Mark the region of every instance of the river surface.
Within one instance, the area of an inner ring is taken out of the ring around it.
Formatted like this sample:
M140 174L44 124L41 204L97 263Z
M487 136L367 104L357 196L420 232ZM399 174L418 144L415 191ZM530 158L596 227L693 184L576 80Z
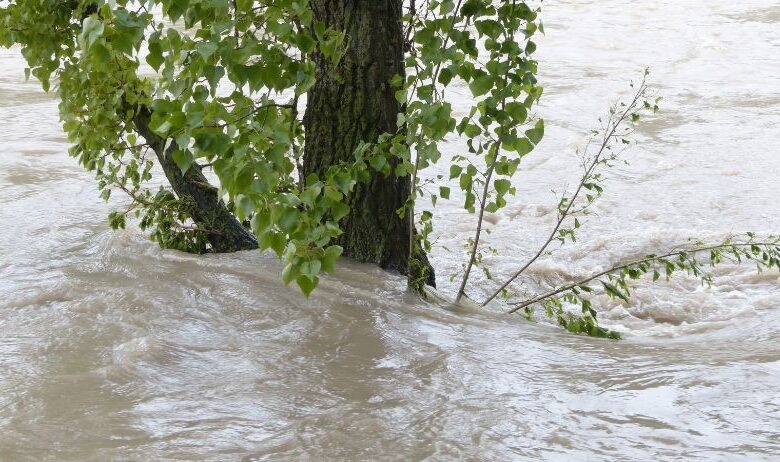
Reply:
M99 201L93 181L66 153L68 145L57 120L56 102L22 77L24 64L17 50L2 50L0 60L0 460L562 460L780 460L780 280L777 273L756 275L751 267L723 266L711 289L684 278L665 284L640 283L632 305L597 299L603 322L625 334L619 343L570 335L551 325L501 314L501 309L453 312L405 296L403 279L371 267L343 262L336 277L327 277L310 302L280 282L280 264L258 252L198 257L160 249L136 229L112 232L105 219L112 206ZM664 98L661 114L648 120L637 133L641 143L625 155L630 162L611 171L606 193L574 245L566 246L530 269L531 280L544 283L587 274L628 257L655 252L697 235L718 241L738 231L780 232L780 3L773 0L697 0L636 1L546 0L546 36L540 42L541 81L547 88L539 113L548 123L543 145L527 158L517 179L518 200L489 220L493 229L487 241L501 252L486 259L494 276L507 275L536 250L555 220L555 189L578 178L576 148L607 108L650 65L653 85ZM437 206L437 246L432 255L443 294L451 296L457 285L448 278L459 267L473 222L454 201ZM467 90L455 88L451 93L460 111L468 104ZM479 280L478 299L493 286ZM445 149L456 154L462 148L454 139Z

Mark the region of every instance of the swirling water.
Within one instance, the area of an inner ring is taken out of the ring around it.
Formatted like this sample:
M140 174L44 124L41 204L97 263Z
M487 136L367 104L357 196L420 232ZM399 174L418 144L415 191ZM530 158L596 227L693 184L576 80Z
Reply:
M137 230L110 232L105 217L110 207L98 200L92 178L66 156L67 142L58 125L55 101L23 78L23 63L18 50L0 51L0 422L0 460L227 460L296 459L389 460L780 460L780 280L777 273L756 275L750 267L721 268L712 289L684 279L667 284L640 283L631 306L599 299L603 322L625 333L625 341L614 342L569 335L553 327L490 311L453 312L406 297L402 278L346 261L309 302L280 283L278 262L257 252L197 257L159 249ZM662 113L648 120L637 133L642 143L626 154L630 164L611 171L608 189L577 243L532 266L530 277L542 282L589 273L625 257L654 252L696 235L718 240L737 231L780 232L780 203L776 189L780 158L780 5L771 0L669 0L654 2L550 0L544 8L546 31L538 52L546 94L539 112L547 121L547 139L522 165L517 202L488 219L494 231L486 239L501 252L486 259L494 275L508 274L531 255L553 223L555 199L550 190L577 180L575 149L609 104L646 65L652 67L652 81L664 100ZM432 256L444 294L456 289L448 277L463 261L462 243L474 226L455 201L437 206L437 246ZM468 102L467 90L456 88L450 93L461 110ZM453 139L447 151L456 154L461 146Z

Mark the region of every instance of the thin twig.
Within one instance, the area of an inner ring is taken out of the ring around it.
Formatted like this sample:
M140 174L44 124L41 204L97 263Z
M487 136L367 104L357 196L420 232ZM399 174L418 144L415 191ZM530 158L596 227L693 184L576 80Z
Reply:
M643 80L632 101L618 119L613 123L611 128L605 136L600 148L594 158L583 177L575 192L569 201L567 207L561 214L555 226L547 239L537 253L523 266L515 273L490 296L480 305L483 307L493 300L505 289L529 268L535 262L543 255L549 246L554 240L563 223L570 215L571 210L584 186L590 178L596 166L600 163L601 157L618 128L634 109L642 96L646 87L646 80Z
M504 127L500 126L500 133L498 133L498 140L495 145L495 151L492 157L492 161L488 167L485 177L483 192L480 199L480 210L473 244L465 272L455 300L456 304L460 302L465 293L465 289L469 279L476 257L481 236L482 229L484 221L484 214L486 207L490 190L490 181L495 170L502 144L501 138L504 134ZM504 75L502 91L505 91L508 84L509 72ZM501 102L501 111L503 112L506 107L507 96L504 96ZM516 3L513 1L513 9Z

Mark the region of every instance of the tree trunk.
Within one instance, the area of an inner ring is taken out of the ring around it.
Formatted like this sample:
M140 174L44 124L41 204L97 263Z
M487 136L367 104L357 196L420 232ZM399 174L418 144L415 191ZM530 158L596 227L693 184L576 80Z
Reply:
M346 32L347 50L336 68L329 60L318 54L314 57L317 67L316 82L309 92L304 123L306 134L303 169L304 177L312 173L322 176L333 165L354 160L354 152L361 141L374 142L381 133L396 133L397 116L402 108L389 81L396 75L404 76L402 13L403 0L310 0L316 21L322 21L333 29ZM375 263L386 269L409 274L409 233L408 218L398 217L397 210L403 207L410 196L411 182L409 177L386 176L375 171L370 181L358 184L348 200L351 211L340 223L343 233L338 242L344 249L344 255L359 261ZM411 266L413 275L421 274L428 284L434 285L434 273L422 251Z
M156 135L149 127L151 115L147 107L140 106L135 109L134 123L138 131L146 140L153 149L164 172L172 188L179 199L191 201L195 204L190 217L199 227L209 230L207 238L213 252L224 253L255 249L258 247L256 239L236 218L227 208L223 201L219 197L217 188L211 185L202 172L199 166L194 164L183 175L181 170L172 159L170 154L177 149L174 140L165 151L165 140Z

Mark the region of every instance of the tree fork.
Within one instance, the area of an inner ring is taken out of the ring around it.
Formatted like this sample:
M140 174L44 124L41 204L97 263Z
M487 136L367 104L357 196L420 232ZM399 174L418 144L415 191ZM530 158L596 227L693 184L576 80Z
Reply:
M316 20L347 34L345 54L336 66L320 54L315 52L316 82L309 91L304 122L307 137L304 151L303 176L315 173L322 177L331 165L354 161L354 152L360 142L374 142L381 133L396 133L397 115L403 111L390 82L395 75L404 75L404 33L402 25L402 0L311 0L311 6ZM434 272L424 252L416 248L410 263L410 245L415 245L416 240L411 238L407 220L399 216L397 211L405 207L411 193L412 184L408 176L401 177L374 172L368 182L358 184L347 201L352 211L340 222L343 233L337 241L344 249L344 255L359 261L376 263L383 268L410 275L410 284L419 290L424 283L435 285ZM398 160L391 161L392 173Z

